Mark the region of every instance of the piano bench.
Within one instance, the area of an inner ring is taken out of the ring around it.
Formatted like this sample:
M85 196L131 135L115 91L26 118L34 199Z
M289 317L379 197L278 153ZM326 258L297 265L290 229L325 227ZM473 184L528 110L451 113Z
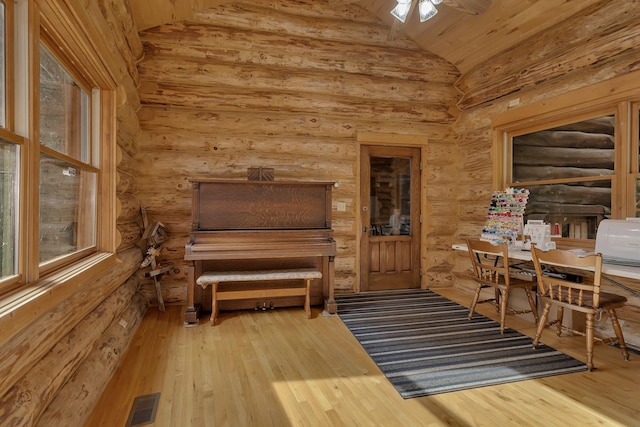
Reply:
M207 271L197 278L196 283L206 289L210 284L212 288L211 326L215 325L219 311L218 301L242 299L277 297L305 296L304 308L309 319L311 315L310 297L311 280L322 278L322 273L314 268L301 268L299 269L245 271ZM276 288L272 287L228 290L219 289L219 283L226 282L264 281L285 280L292 280L301 279L305 280L305 288Z

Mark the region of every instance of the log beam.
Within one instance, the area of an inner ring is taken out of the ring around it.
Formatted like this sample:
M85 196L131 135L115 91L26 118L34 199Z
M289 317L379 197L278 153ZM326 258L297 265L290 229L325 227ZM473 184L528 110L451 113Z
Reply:
M118 254L119 264L116 268L112 268L95 281L88 283L61 303L56 306L36 319L26 328L15 334L12 339L2 343L0 347L0 354L11 355L0 360L0 396L4 395L17 381L31 369L33 364L41 358L78 324L81 320L123 283L138 269L142 259L141 251L137 248L132 248Z
M308 95L317 94L365 99L373 101L402 102L409 100L413 103L431 105L454 105L460 95L452 85L444 85L438 81L400 80L394 77L358 75L337 71L316 70L282 67L269 67L246 64L231 64L218 62L210 59L186 58L176 61L175 57L167 56L148 55L139 65L141 77L146 81L158 81L168 86L189 88L195 86L212 87L224 92L224 87L251 89L257 91L271 91L278 90L290 92L301 92Z
M453 84L459 76L457 69L451 64L436 55L414 49L405 49L388 46L382 48L366 44L358 45L357 52L354 52L354 44L349 37L343 40L324 41L312 39L297 38L287 34L259 32L254 29L245 30L224 26L190 23L177 23L148 30L140 34L147 55L163 55L177 57L205 59L222 63L239 63L321 71L337 71L354 74L412 80L448 83Z
M637 7L636 2L608 2L604 1L587 8L571 19L581 25L561 25L553 27L539 36L526 41L484 63L462 76L456 85L464 95L458 105L463 111L520 91L531 90L543 83L563 78L580 70L588 69L593 74L595 69L610 67L609 62L626 60L629 67L637 67L637 48L640 43L640 22L636 19ZM636 53L625 58L619 54L626 50ZM619 64L617 67L626 73L626 67ZM558 45L558 40L563 40L562 46ZM597 39L592 36L598 34Z
M84 425L125 354L130 341L141 322L147 307L147 299L139 293L130 297L131 304L117 316L96 343L87 356L79 365L73 375L48 406L38 421L38 426L71 425Z
M129 306L138 286L138 281L132 278L126 282L107 298L64 337L19 380L0 400L0 418L9 425L32 426L37 422L40 416L49 405L59 391L75 373L77 368L94 347L94 343L98 341L107 327L117 319L125 309ZM144 305L136 304L138 313ZM94 366L94 369L102 371L103 366ZM132 321L132 327L137 325ZM67 406L72 401L66 401ZM128 319L137 321L141 319Z

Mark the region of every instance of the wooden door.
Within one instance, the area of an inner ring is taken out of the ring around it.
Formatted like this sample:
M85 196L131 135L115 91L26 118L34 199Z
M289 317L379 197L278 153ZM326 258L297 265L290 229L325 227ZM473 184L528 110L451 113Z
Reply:
M361 291L420 288L420 148L369 146L362 145L361 150L361 264Z

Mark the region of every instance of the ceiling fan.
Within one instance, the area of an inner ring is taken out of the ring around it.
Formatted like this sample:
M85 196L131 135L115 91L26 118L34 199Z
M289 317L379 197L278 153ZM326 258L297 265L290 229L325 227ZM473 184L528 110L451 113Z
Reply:
M437 12L436 6L442 3L447 6L472 15L478 15L484 12L491 4L493 0L405 0L397 0L397 6L390 12L395 18L403 22L415 8L417 3L420 13L420 20L423 22L434 16Z
M492 0L440 0L438 1L430 1L434 4L438 4L441 3L451 8L473 15L478 15L484 12L492 4ZM361 0L329 0L329 4L352 4L357 3ZM417 3L421 0L415 0L410 3Z
M419 12L419 17L421 22L425 22L435 16L437 12L436 6L442 4L451 8L473 15L479 15L488 9L492 5L492 0L397 0L397 6L389 12L396 18L393 22L389 36L389 40L395 39L399 33L400 27L413 13L417 4Z

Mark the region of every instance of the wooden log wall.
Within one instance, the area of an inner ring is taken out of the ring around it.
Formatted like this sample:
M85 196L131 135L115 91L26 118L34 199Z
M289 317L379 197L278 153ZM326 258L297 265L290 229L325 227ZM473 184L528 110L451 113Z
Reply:
M140 204L137 200L136 169L132 160L136 154L136 140L139 129L136 113L139 108L137 62L142 55L142 44L127 8L127 0L102 0L92 1L70 0L64 2L74 16L66 17L71 22L77 19L89 39L102 49L100 53L119 80L117 112L118 175L117 179L119 247L117 267L98 277L93 278L63 302L54 306L42 308L40 316L0 343L0 422L1 426L47 426L58 425L81 426L94 406L128 346L129 342L148 306L148 301L138 290L140 281L138 273L143 254L137 246L141 236Z
M640 1L614 3L603 1L565 22L480 65L460 79L457 85L464 93L459 104L462 112L455 128L459 135L457 142L458 159L455 174L459 178L456 184L457 210L457 228L452 243L462 242L466 237L478 237L486 218L487 207L492 194L492 117L509 110L509 101L519 98L518 108L574 90L587 87L605 80L638 71L640 67L638 62L640 29L636 14ZM624 331L627 342L640 348L640 299L621 289L608 286L606 290L623 294L629 299L627 306L617 314L625 321ZM471 272L467 253L449 251L448 257L441 259L455 279L455 285L469 290L472 285L468 278ZM589 142L598 145L611 143L603 140ZM599 328L607 330L606 324L600 324ZM602 126L596 126L592 131L598 131Z
M345 202L347 212L333 212L335 234L338 245L336 281L339 292L350 292L356 287L356 208L357 132L427 134L427 205L423 232L427 234L427 275L430 286L465 286L469 265L465 255L450 251L450 244L477 234L483 224L491 191L491 117L506 110L515 93L523 105L637 70L639 28L634 15L639 1L601 3L561 25L482 65L461 77L453 65L421 50L405 37L387 41L389 29L354 5L319 6L310 0L227 3L197 14L187 22L170 23L138 34L125 0L64 1L119 78L117 114L119 267L104 274L0 343L0 418L4 426L82 425L128 345L130 338L155 292L148 282L139 294L141 251L137 246L142 232L138 207L145 205L151 219L167 225L171 236L160 255L177 266L161 280L166 302L185 303L186 275L182 259L190 225L191 205L188 177L246 178L247 167L274 167L277 179L338 181L333 203ZM633 298L621 314L629 342L638 343L639 302Z
M538 84L546 84L555 80L566 82L570 86L579 87L581 82L596 82L604 79L622 75L640 69L637 59L637 47L640 40L640 22L637 18L637 12L640 5L637 0L616 3L617 7L610 2L603 0L584 10L570 20L554 27L524 42L505 53L498 55L462 76L457 86L464 94L459 104L462 110L466 110L509 95L525 91L539 92ZM570 82L566 80L567 76L572 76L574 81ZM576 27L573 23L580 23Z
M138 140L138 195L151 217L168 227L170 239L164 244L160 259L174 263L174 271L161 279L165 303L186 302L186 267L183 257L190 230L191 202L190 177L245 179L248 167L274 167L276 180L336 181L340 185L333 193L333 225L338 251L336 259L336 292L352 292L356 287L357 274L356 255L357 132L420 134L428 136L429 163L426 169L431 178L452 167L454 140L451 125L457 117L455 106L459 95L452 85L459 76L455 68L444 60L421 50L406 37L387 42L389 28L380 24L376 18L354 5L332 5L306 0L266 2L235 2L198 12L187 22L174 22L141 32L145 55L139 66L141 108L139 115L142 132ZM453 202L448 192L435 190L428 195L434 211L426 225L428 234L433 229L453 232L447 225ZM144 285L144 294L153 302L156 295L151 281ZM338 201L346 204L346 213L334 210ZM440 271L433 270L433 280L439 280Z
M142 232L138 208L144 204L151 218L166 225L171 235L160 256L174 263L175 269L161 279L166 303L185 303L186 278L183 257L190 224L191 204L188 177L246 178L247 167L274 167L277 179L338 181L333 203L345 202L347 212L333 212L335 234L338 245L336 281L339 292L350 292L356 287L356 208L357 132L427 134L427 204L423 232L427 234L427 273L429 286L465 286L469 265L466 256L449 250L452 243L479 234L492 189L491 117L505 111L516 93L522 105L638 70L638 24L634 19L638 1L603 2L559 26L483 64L462 77L450 63L420 50L408 39L387 40L389 29L354 5L320 6L310 0L226 3L195 15L192 19L147 30L139 36L125 0L64 1L101 50L119 80L117 113L119 266L91 283L0 343L0 375L0 418L4 426L82 425L125 350L149 300L155 301L153 286L147 282L139 294L141 251L137 246ZM621 313L629 343L638 343L639 302L634 298Z

